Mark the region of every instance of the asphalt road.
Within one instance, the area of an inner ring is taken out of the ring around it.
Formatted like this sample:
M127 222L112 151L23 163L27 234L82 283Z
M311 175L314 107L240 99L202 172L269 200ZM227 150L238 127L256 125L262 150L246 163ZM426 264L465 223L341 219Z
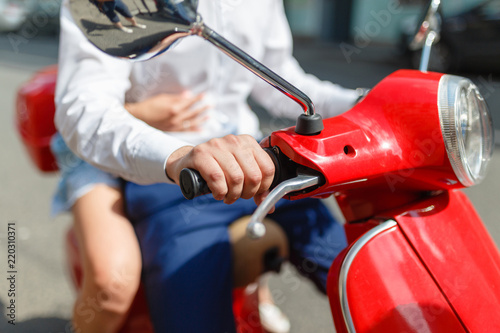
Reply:
M57 181L57 175L43 175L33 168L14 128L13 117L16 89L32 75L37 69L56 62L57 52L57 41L55 37L36 34L33 38L17 39L13 36L0 35L0 141L2 145L0 172L0 332L29 332L33 333L66 332L74 296L64 262L63 235L70 222L69 216L53 218L49 215L50 198ZM363 50L348 62L342 53L330 45L299 43L296 54L306 69L325 79L329 79L349 87L369 87L402 65L388 49L373 47ZM309 282L297 276L293 270L286 269L270 282L278 302L292 320L292 332L328 332L334 330L326 298L318 294ZM500 245L500 227L498 223L499 203L497 192L500 188L500 155L497 150L487 179L480 185L466 190L496 241ZM15 226L17 232L16 263L16 326L9 325L7 321L9 283L6 263L7 253L7 224ZM471 74L474 80L486 79L482 89L486 89L491 107L496 113L500 104L496 100L495 91L498 87L498 82L490 79L489 74ZM281 120L267 119L265 126L282 126Z
M141 54L144 50L148 50L152 48L158 43L158 39L163 39L169 35L168 31L174 32L179 24L172 24L166 23L164 18L160 14L156 12L156 4L151 0L138 2L130 0L124 0L124 4L130 9L136 20L139 24L143 24L147 27L145 30L134 28L134 34L128 34L116 29L106 16L100 12L96 6L90 2L86 1L73 1L71 4L71 11L74 17L77 17L76 23L85 34L90 41L100 49L111 55L125 57Z

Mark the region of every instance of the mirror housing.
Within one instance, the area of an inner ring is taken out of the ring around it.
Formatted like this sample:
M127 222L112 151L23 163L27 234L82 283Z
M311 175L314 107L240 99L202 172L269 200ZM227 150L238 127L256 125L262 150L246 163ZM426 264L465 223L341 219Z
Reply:
M139 23L143 24L148 28L135 30L130 34L117 29L113 24L104 14L102 8L102 3L110 0L70 0L70 10L76 24L90 42L103 52L116 57L134 60L147 60L154 57L168 49L179 39L193 33L193 28L201 18L197 13L197 0L174 1L164 0L145 0L134 2L130 0L122 0L125 5L130 8L135 8L138 13L134 17Z
M441 20L440 6L441 2L440 0L430 0L426 11L424 11L424 15L421 23L413 39L408 46L410 50L414 51L422 49L422 55L420 61L419 70L423 72L427 72L430 60L431 49L434 44L438 42L440 38Z
M409 50L415 51L423 48L426 40L430 32L434 32L436 35L433 42L438 42L440 37L441 19L440 8L441 0L430 0L426 10L424 12L423 18L419 21L420 23L414 37L409 45Z

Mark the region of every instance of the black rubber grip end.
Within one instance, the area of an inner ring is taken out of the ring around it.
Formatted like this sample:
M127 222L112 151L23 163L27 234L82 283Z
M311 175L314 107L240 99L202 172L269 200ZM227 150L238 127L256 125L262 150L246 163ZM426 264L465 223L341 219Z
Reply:
M207 185L205 181L201 176L197 170L185 168L180 172L179 181L182 193L186 199L191 200L199 196L207 194L211 192Z

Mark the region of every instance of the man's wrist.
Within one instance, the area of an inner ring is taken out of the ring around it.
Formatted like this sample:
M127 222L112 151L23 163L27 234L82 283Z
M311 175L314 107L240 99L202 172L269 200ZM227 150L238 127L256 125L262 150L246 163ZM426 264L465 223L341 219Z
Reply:
M168 179L169 179L178 185L179 175L181 170L180 163L181 159L189 153L193 148L193 146L183 146L173 152L167 159L165 163L165 173Z

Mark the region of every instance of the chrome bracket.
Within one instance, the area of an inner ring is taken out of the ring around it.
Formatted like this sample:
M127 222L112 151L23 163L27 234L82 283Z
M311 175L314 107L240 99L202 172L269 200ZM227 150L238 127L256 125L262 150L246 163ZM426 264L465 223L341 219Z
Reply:
M316 175L317 176L302 174L297 175L299 176L284 181L274 188L258 207L251 217L251 218L246 230L247 236L253 239L258 239L265 235L266 230L264 225L262 222L264 218L279 200L289 193L302 190L319 184L320 177Z

